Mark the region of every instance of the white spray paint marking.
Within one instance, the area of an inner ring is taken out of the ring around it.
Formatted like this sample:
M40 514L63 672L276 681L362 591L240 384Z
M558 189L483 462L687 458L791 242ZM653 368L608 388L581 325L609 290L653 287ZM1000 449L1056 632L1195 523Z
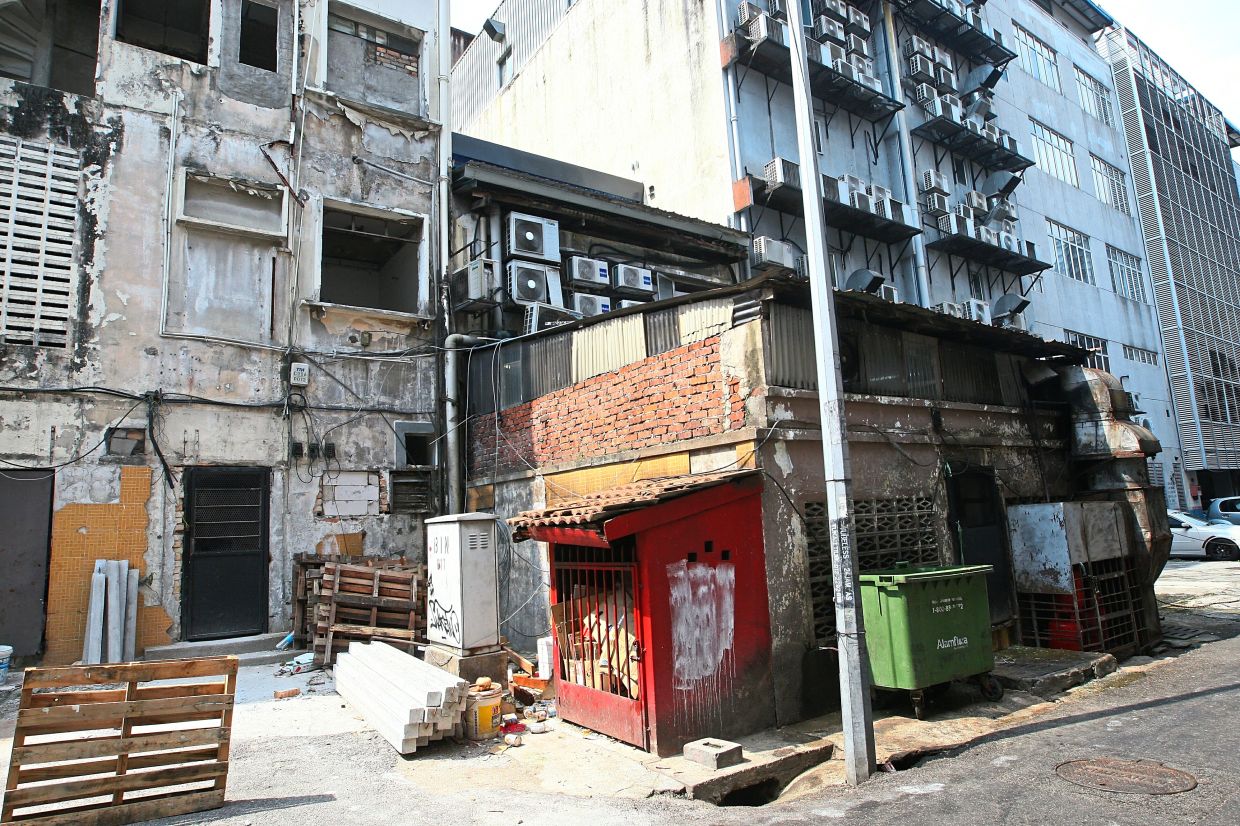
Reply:
M785 442L781 441L775 442L774 461L785 477L791 476L793 472L794 467Z
M990 762L992 765L998 767L1002 767L1014 762L1019 761L1020 757L1009 755L1005 755L996 758Z
M733 647L735 612L735 568L730 562L713 566L681 560L667 566L672 618L674 681L677 689L692 689L696 682L713 677L718 673L725 656Z

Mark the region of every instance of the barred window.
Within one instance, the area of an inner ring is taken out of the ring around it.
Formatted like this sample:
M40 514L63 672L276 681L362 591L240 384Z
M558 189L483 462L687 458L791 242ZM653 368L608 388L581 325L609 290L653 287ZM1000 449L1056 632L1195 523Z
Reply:
M1042 40L1020 26L1014 23L1014 34L1021 65L1027 72L1046 85L1058 92L1062 90L1057 67L1055 50Z
M1031 119L1033 144L1036 163L1039 168L1059 179L1074 186L1079 186L1079 180L1072 141L1035 120Z
M1154 366L1158 366L1158 354L1153 351L1131 345L1124 344L1123 349L1124 357L1128 360Z
M1091 155L1091 160L1096 196L1104 203L1114 207L1124 213L1130 215L1132 214L1126 186L1126 176L1122 170L1102 160L1096 156Z
M1094 273L1092 255L1089 244L1089 236L1048 219L1048 232L1054 252L1056 269L1059 273L1091 285L1096 285Z
M1107 257L1114 290L1124 297L1144 303L1148 302L1142 270L1142 262L1140 258L1109 245L1107 245Z
M1080 104L1086 112L1110 127L1115 127L1114 111L1112 107L1109 88L1101 82L1078 67L1074 67Z
M1086 362L1086 366L1110 372L1109 356L1107 350L1108 340L1070 330L1064 329L1064 339L1066 343L1082 348L1091 352L1091 356Z

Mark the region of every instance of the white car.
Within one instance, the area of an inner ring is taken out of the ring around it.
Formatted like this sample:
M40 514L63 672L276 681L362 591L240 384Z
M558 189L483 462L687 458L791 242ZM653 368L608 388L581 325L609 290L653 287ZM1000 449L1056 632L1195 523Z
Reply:
M1180 511L1168 511L1168 518L1173 538L1171 552L1172 556L1191 556L1222 560L1240 560L1240 526L1224 522L1217 523L1209 522Z

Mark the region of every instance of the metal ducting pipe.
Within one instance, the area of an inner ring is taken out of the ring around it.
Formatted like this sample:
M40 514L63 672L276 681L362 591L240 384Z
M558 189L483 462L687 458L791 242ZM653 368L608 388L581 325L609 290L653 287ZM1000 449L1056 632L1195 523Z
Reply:
M447 477L447 505L449 514L461 513L463 505L464 483L461 425L461 401L459 397L459 387L460 355L483 343L483 339L465 334L453 334L446 337L443 345L446 352L444 364L445 433Z

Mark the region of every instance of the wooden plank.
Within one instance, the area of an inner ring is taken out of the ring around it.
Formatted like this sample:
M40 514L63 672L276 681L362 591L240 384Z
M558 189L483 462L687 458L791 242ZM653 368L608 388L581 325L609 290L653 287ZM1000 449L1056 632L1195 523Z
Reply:
M113 774L117 771L119 756L104 759L26 768L20 769L19 784L85 777L94 774ZM198 748L147 754L132 754L128 757L127 768L133 770L167 767L207 761L217 761L218 745Z
M33 786L11 790L6 793L6 802L18 807L57 803L104 795L198 782L213 781L228 771L228 764L223 762L214 762L205 764L194 765L130 774L40 786Z
M411 599L398 599L386 597L343 593L338 593L333 596L333 601L340 605L352 607L364 607L376 610L406 611L411 609Z
M123 714L104 720L92 721L84 725L80 722L66 721L57 723L21 725L18 729L29 736L41 735L61 734L110 729L119 729L123 723ZM221 710L202 712L157 714L145 718L136 724L145 727L205 721L218 722L221 718Z
M91 738L61 742L33 744L14 748L12 752L12 760L24 766L36 764L104 757L198 746L217 746L230 736L229 730L222 727L208 727L147 734L140 734L123 737Z
M182 713L222 713L231 708L235 698L226 694L142 700L29 709L21 709L18 714L18 727L65 722L89 723L123 717L138 720L154 716Z
M217 759L226 765L230 758L230 751L231 737L225 737L219 746L217 753ZM227 691L230 696L235 696L238 676L235 668L227 680ZM222 717L221 726L231 732L233 713L233 708L231 704ZM227 780L227 772L216 779L215 787L222 796L225 792Z
M236 673L238 662L235 656L116 664L95 665L82 667L40 668L26 669L24 685L36 688L79 686L83 685L125 683L130 681L143 682L207 676L225 676Z
M401 640L413 640L416 633L410 629L390 628L337 624L330 627L332 633L348 634L356 636L375 637L384 637Z
M53 814L35 814L18 817L14 822L32 826L118 826L220 808L224 805L224 793L219 790L209 789L201 791L194 790L168 793L164 795L152 795L117 806L106 804L95 804L66 809Z

